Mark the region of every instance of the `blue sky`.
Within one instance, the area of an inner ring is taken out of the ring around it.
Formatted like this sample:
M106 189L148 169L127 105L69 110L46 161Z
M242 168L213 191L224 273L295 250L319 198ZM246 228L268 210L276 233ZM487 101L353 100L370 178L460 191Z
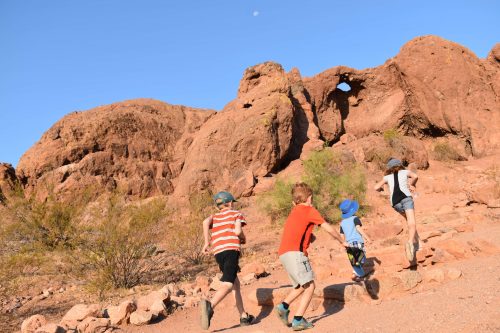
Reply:
M281 63L287 71L298 66L303 76L311 76L334 66L343 65L361 69L380 65L397 53L402 45L418 35L435 34L466 46L483 59L495 43L500 42L500 1L491 0L423 1L384 0L372 1L302 0L177 0L0 0L0 161L16 164L23 153L38 140L43 133L65 114L131 98L146 97L158 99L173 104L220 109L235 96L244 69L260 62L271 60Z

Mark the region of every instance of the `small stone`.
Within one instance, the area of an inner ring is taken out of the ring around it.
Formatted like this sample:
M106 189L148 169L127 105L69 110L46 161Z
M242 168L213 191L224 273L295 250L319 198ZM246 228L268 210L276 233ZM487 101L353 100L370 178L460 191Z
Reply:
M61 321L61 326L65 326L64 323L71 321L81 321L88 317L98 317L101 311L100 306L96 304L89 305L81 304L77 304L72 307L64 316Z
M130 315L136 308L135 304L131 301L125 301L120 304L120 305L116 306L112 306L107 309L106 311L110 319L111 324L114 325L126 324Z
M402 273L400 277L402 282L403 288L406 290L410 290L417 286L422 280L422 278L419 272L417 271L413 271L409 270L411 271L406 271Z
M152 320L153 316L152 312L142 310L138 310L133 312L130 316L130 323L137 326L146 325Z
M442 283L445 279L445 273L442 269L436 268L438 269L431 270L426 273L425 278L430 282L435 282Z
M81 333L104 333L109 328L110 324L110 320L107 318L100 318L88 317L79 323L77 327L77 331Z
M164 302L160 300L156 300L151 306L150 308L150 312L152 313L154 317L166 316L167 314L167 309Z
M446 276L451 280L455 280L461 277L462 275L462 271L458 269L454 268L449 268L446 274Z
M30 317L26 319L22 322L21 328L21 332L24 333L34 333L38 328L43 326L46 325L47 321L43 315L38 315L38 314Z

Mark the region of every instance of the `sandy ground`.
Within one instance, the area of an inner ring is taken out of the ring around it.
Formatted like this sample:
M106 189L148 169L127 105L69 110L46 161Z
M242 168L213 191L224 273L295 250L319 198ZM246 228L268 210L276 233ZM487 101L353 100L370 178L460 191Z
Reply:
M395 299L366 302L332 303L325 311L321 305L319 310L308 312L307 316L316 326L310 331L323 332L470 332L500 332L500 253L489 257L474 258L445 265L460 269L463 275L457 280L426 285L424 291L413 290ZM231 299L226 299L216 311L209 332L291 332L290 328L284 327L272 311L272 307L260 307L247 302L247 310L257 316L256 324L248 327L238 328L238 316ZM140 328L127 327L124 332L203 332L199 327L200 316L198 307L184 311L180 311L158 323ZM253 288L259 288L258 284L244 287L242 291L244 294ZM287 283L286 276L279 274L273 278ZM498 239L500 229L497 225L493 236Z
M424 281L409 291L400 291L379 298L350 301L346 303L316 298L317 308L308 310L306 316L314 325L313 332L473 332L500 332L500 245L500 208L490 208L476 203L463 204L464 192L473 177L497 164L496 158L489 158L457 164L432 163L429 170L419 171L418 196L415 200L418 231L422 234L440 231L440 236L431 238L425 245L429 247L438 246L440 241L452 239L463 243L484 241L493 246L492 250L471 254L431 266L418 266L417 271L424 276L430 269L448 269L453 268L461 270L462 276L455 280L448 279L441 283ZM255 324L248 327L239 327L238 315L232 297L227 297L216 309L209 332L238 332L269 333L290 332L291 328L285 327L274 314L272 306L258 306L246 297L260 288L280 288L288 285L288 278L277 260L276 252L282 230L270 228L266 223L259 223L258 213L251 207L246 207L252 218L247 229L248 247L254 250L246 259L260 261L272 268L269 275L241 288L247 311L257 317ZM161 321L143 327L123 326L118 331L134 333L161 333L201 332L199 308L195 307L177 311ZM312 260L317 256L333 254L333 259L326 262L339 268L340 275L317 279L318 290L326 286L350 284L348 261L331 242L325 233L319 232L317 241L311 245L310 256ZM372 175L368 179L368 201L373 208L363 220L367 226L383 223L402 225L402 217L393 211L386 198L369 189L378 178ZM403 252L404 232L394 238L396 243L387 243L387 239L379 239L367 245L368 258L375 253ZM384 279L398 271L391 271L382 264L381 269L376 268L370 279ZM49 316L52 323L62 317L62 313ZM467 226L466 231L455 231L456 226ZM476 171L475 175L467 174Z
M440 268L445 269L455 268L462 271L462 276L456 280L448 280L441 283L424 281L414 289L386 297L364 301L322 303L315 311L308 310L306 317L315 324L311 331L320 332L470 332L500 332L500 251L498 247L495 251L470 258L416 268L423 276L428 269ZM452 205L463 197L461 187L466 179L467 170L484 169L481 161L474 161L459 165L434 163L429 170L419 172L419 194L415 201L418 227L421 234L439 229L446 235L430 239L426 246L432 246L442 238L452 238L463 242L481 240L500 245L500 209L490 209L483 205ZM246 299L245 304L247 311L257 316L256 324L248 327L238 327L238 315L231 297L227 297L216 310L209 332L267 332L271 333L290 332L291 328L285 327L276 316L270 306L260 307ZM198 307L180 311L157 323L142 327L124 327L123 332L202 332L199 325L200 315ZM381 222L402 223L401 217L392 210L384 198L369 189L378 178L373 177L368 180L368 199L374 208L367 217L368 224ZM242 288L243 297L259 288L276 288L288 284L288 278L280 266L269 276ZM252 232L248 231L248 238L257 237L265 246L261 251L269 251L270 257L274 254L273 248L278 246L280 233L267 231L263 228L256 227ZM324 235L312 246L311 257L330 247ZM348 276L343 278L317 280L318 289L332 284L349 283ZM450 232L455 225L473 224L472 229L462 233ZM376 251L386 247L379 241L375 241L368 250ZM402 252L401 244L388 248ZM348 262L331 262L348 267ZM404 241L404 233L398 237ZM495 160L489 160L491 164L495 165ZM376 278L377 272L371 278Z

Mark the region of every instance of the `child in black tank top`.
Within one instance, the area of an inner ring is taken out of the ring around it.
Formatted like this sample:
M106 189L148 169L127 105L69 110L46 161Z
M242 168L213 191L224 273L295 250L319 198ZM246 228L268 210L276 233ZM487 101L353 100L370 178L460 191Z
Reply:
M391 157L387 164L387 169L382 180L375 185L374 189L377 191L383 190L384 185L388 184L390 192L390 199L392 207L405 218L407 224L409 237L405 247L406 256L410 263L415 264L415 253L418 249L419 245L418 244L419 241L415 218L414 205L412 194L408 185L414 187L419 177L413 172L404 169L400 160Z

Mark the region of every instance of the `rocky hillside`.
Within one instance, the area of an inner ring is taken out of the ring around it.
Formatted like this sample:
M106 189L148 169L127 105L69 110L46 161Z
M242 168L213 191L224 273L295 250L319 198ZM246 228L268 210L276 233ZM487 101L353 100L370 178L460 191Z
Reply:
M268 174L277 172L315 147L334 144L340 140L345 143L359 141L362 146L372 146L384 131L393 130L408 137L408 146L414 146L416 141L427 137L448 139L464 158L488 155L498 147L500 140L500 44L495 45L487 59L479 59L469 49L435 36L417 37L403 46L399 54L379 67L361 70L338 66L310 78L302 78L297 68L286 73L279 64L268 62L248 68L243 75L236 98L218 112L171 105L154 100L144 99L127 101L69 114L52 126L33 147L23 155L16 169L16 175L28 194L35 193L42 199L52 190L64 199L91 186L96 193L118 189L136 197L147 197L163 194L182 199L199 190L227 188L238 196L251 196L256 185ZM339 90L339 83L349 84L350 91ZM417 167L426 168L424 155ZM361 159L369 158L364 148Z

